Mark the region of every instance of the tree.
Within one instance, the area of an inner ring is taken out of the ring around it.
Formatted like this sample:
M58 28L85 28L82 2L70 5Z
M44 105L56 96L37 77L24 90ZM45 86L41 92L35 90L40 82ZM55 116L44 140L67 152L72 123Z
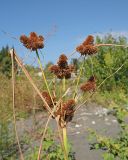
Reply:
M9 49L8 44L6 47L2 47L1 51L0 52L0 72L6 76L6 77L10 78L11 76L11 59L10 55L8 51L9 51ZM17 68L16 62L14 60L15 68Z

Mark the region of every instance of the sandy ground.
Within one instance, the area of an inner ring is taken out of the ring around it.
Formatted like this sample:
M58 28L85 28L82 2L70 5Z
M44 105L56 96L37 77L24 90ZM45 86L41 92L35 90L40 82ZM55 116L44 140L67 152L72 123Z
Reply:
M75 115L72 122L68 124L68 138L71 144L72 144L73 150L75 153L76 160L102 160L102 154L103 152L99 150L90 150L90 146L88 138L88 128L90 128L94 129L99 133L103 135L106 135L111 137L115 137L119 131L119 127L115 117L110 114L107 114L109 111L101 106L97 105L94 103L89 103L88 105L84 106L78 110ZM31 132L33 125L33 121L31 116L30 118L29 118L25 120L21 120L17 123L19 136L22 136L24 132L32 133ZM41 113L37 113L36 116L36 120L38 124L39 127L43 127L46 121L46 117ZM56 126L54 122L52 121L51 120L50 125L54 130L56 130ZM38 146L38 141L37 144Z

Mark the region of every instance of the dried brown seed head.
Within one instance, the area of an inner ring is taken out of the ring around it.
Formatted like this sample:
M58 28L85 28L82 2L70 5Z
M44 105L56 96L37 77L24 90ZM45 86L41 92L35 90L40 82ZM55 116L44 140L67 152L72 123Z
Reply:
M75 71L74 70L74 66L72 65L68 65L67 58L63 53L62 56L61 54L57 63L57 65L54 65L49 68L49 70L57 76L57 78L62 79L64 78L67 79L71 78L71 72Z
M65 104L64 102L63 109L67 110L68 109L73 109L73 108L75 105L75 100L73 99L68 100Z
M20 38L21 44L22 42L24 46L28 49L35 51L35 50L43 48L44 46L43 42L44 40L43 36L38 36L35 32L31 32L29 36L30 37L24 36L26 35L21 35Z
M62 69L64 69L68 66L68 62L66 61L59 61L57 62L58 66Z
M85 40L83 43L84 46L89 45L94 45L94 37L91 35L89 35Z
M58 116L59 114L60 118L60 126L61 124L61 123L62 118L65 123L66 121L66 124L71 121L74 115L75 107L76 103L75 105L75 100L73 99L71 99L61 104L59 109L55 112L55 115Z
M49 70L53 73L58 73L59 71L59 67L57 65L53 65L49 67Z
M65 54L61 54L59 58L59 61L63 61L64 62L68 60L67 56Z
M80 89L83 91L95 91L96 87L96 83L95 79L96 81L95 76L91 76L88 81L81 85Z
M83 53L84 55L88 54L89 55L96 54L97 52L97 48L95 46L87 45L84 47L84 52Z
M77 47L76 46L76 51L80 53L80 54L85 56L86 55L92 55L96 53L97 53L98 49L97 48L94 44L94 39L92 35L89 35L85 41L80 45Z
M59 67L63 69L67 67L68 66L67 57L65 54L62 54L62 56L61 54L57 63Z
M96 79L96 77L95 76L91 76L88 81L90 81L94 82Z
M82 53L84 52L84 46L83 45L79 45L76 49L77 52Z
M53 101L55 101L55 97L52 97L52 98L51 100L51 98L48 92L47 91L43 91L42 94L43 97L49 106L49 107L53 107L53 105L52 100L53 99Z

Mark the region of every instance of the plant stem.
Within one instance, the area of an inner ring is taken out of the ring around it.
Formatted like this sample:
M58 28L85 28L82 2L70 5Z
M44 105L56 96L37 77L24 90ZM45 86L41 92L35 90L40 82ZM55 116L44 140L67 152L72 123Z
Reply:
M49 122L51 119L52 115L50 113L50 116L49 116L44 129L42 137L41 136L40 147L39 148L37 160L40 160L42 148L42 146L45 136L48 126Z
M63 88L63 92L65 92L66 87L66 83L65 76L62 80Z
M91 55L89 56L91 63L91 70L93 77L94 75L94 70L93 61Z
M58 131L59 137L61 144L61 146L64 152L64 160L68 160L68 156L66 150L64 143L64 142L61 132L62 134L61 129L61 128L59 124L59 118L61 117L57 117L56 119Z
M20 155L20 159L23 160L24 160L24 158L21 148L20 142L17 131L16 122L16 118L15 103L15 82L14 67L14 52L11 53L12 67L12 83L13 95L13 99L12 97L13 101L13 114L14 128L17 142Z
M84 63L84 61L83 61L81 66L80 69L80 73L78 77L77 76L77 81L74 94L73 97L74 99L76 97L78 85L80 80L80 78L82 74Z
M106 46L112 46L119 47L123 47L127 48L128 46L124 45L116 44L95 44L95 47Z
M69 153L68 149L68 145L67 134L67 128L65 127L61 130L63 130L63 139L64 147L66 152L67 158L68 156L68 151Z
M41 62L39 55L37 50L36 49L36 53L39 65L42 72L42 74L46 87L50 97L52 101L54 107L54 105L53 98L52 98L50 90L45 76L43 68Z

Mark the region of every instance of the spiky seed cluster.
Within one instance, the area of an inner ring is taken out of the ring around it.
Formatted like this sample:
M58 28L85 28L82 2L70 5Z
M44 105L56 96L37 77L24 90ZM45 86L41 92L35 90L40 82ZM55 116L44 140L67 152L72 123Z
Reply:
M58 75L59 70L60 70L58 66L59 65L53 65L49 67L49 70L56 75L57 73Z
M62 79L64 78L67 79L71 78L71 72L75 71L74 70L74 66L72 65L68 65L67 59L66 55L62 54L62 56L61 54L57 63L57 65L54 65L50 66L49 70L57 76L57 78Z
M55 113L56 116L60 115L58 116L60 116L60 120L64 119L62 120L67 123L71 121L74 115L75 104L75 100L73 99L71 99L66 102L61 104L57 111Z
M97 53L97 49L94 45L94 37L91 35L89 35L82 44L77 47L76 50L78 52L82 55L91 55Z
M81 85L80 89L85 92L88 91L95 91L96 87L96 80L95 76L91 76L88 81Z
M42 49L44 46L44 42L43 44L44 40L44 37L40 35L38 36L35 32L31 32L28 38L26 35L21 35L20 38L20 42L23 43L23 44L26 48L31 50L34 51L38 49Z
M84 47L86 45L94 45L94 37L91 35L89 35L85 40L83 43Z
M61 54L57 63L58 65L61 69L65 69L68 65L67 59L66 55L62 54L62 56Z
M52 97L52 99L51 98L48 92L47 91L43 91L42 94L43 97L49 106L50 107L52 108L53 106L52 100L53 99L54 104L55 102L55 97Z

